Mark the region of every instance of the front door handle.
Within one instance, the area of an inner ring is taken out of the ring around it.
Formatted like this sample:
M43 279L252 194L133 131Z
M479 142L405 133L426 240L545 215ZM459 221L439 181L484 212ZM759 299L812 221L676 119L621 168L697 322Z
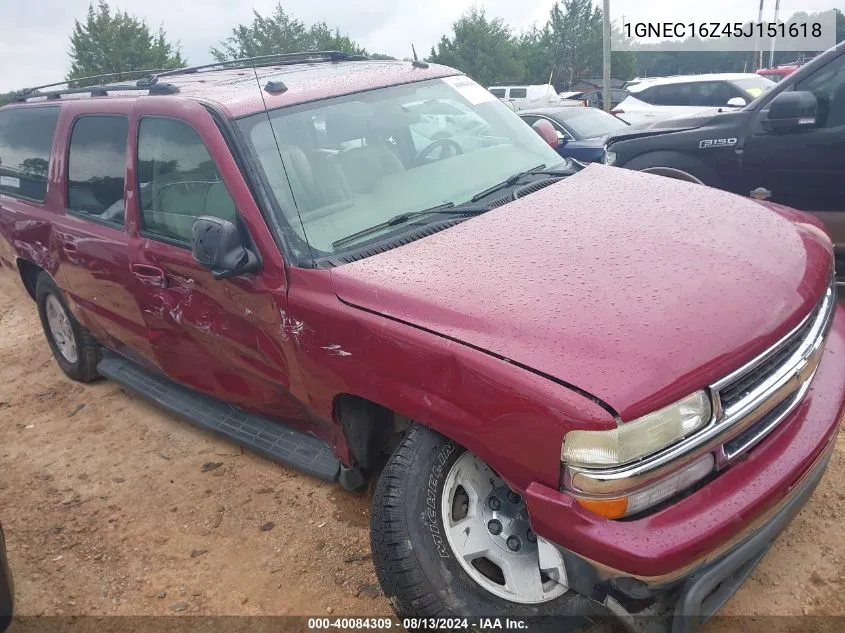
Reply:
M63 241L62 246L63 250L68 253L76 253L78 249L76 244L71 241Z
M152 287L163 288L167 288L167 280L165 272L160 268L154 266L143 264L131 264L130 269L137 280L143 285Z

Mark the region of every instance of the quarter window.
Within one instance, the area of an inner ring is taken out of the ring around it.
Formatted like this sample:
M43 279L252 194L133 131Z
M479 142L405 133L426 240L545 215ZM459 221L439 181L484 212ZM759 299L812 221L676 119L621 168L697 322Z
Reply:
M139 123L138 142L138 179L142 229L150 237L186 244L191 243L193 223L198 216L211 216L235 222L236 207L205 145L195 130L185 123L174 119L147 116Z
M124 183L128 122L127 118L122 116L86 116L78 119L73 127L68 158L68 207L71 211L123 227L125 214Z
M42 202L46 196L49 162L58 116L58 106L45 107L32 107L10 108L0 111L0 194L6 194Z

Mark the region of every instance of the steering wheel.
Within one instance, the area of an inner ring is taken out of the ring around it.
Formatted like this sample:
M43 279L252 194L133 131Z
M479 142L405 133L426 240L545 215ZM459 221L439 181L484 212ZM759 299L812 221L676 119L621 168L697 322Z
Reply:
M421 162L432 153L436 148L442 149L438 158L443 159L447 157L456 156L464 153L462 147L455 141L450 138L441 138L432 142L417 154L416 161ZM447 148L451 149L447 154Z

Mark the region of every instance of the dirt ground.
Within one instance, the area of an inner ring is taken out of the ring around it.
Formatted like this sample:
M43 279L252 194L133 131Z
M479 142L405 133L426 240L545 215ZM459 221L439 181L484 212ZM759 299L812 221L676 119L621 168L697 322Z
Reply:
M379 590L370 558L368 531L370 495L350 493L279 466L173 418L108 381L86 386L67 380L53 360L43 336L34 304L4 280L0 289L0 513L16 584L18 613L24 615L391 615L391 608ZM813 499L723 611L726 615L845 615L845 515L845 491L839 486L845 476L845 436L839 442L830 469Z

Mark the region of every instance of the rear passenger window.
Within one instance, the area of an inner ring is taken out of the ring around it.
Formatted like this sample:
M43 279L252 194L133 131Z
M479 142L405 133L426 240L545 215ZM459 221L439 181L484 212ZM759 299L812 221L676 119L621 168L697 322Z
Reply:
M147 116L140 121L138 136L138 180L141 211L142 230L151 237L187 244L191 243L193 223L198 216L211 216L235 222L236 210L234 202L226 189L218 170L201 138L188 124L174 119Z
M125 214L124 185L128 123L127 117L119 116L98 115L80 117L73 126L68 159L68 208L73 212L123 227Z
M11 108L0 111L0 193L43 202L46 195L49 161L59 110L57 106L50 107L31 107Z
M694 89L692 95L692 105L701 106L725 106L731 98L740 96L737 91L725 82L702 82L693 85Z
M511 88L509 96L511 98L527 98L527 88Z
M490 89L490 93L494 96L501 99L501 98L505 98L506 93L506 89L494 88Z

